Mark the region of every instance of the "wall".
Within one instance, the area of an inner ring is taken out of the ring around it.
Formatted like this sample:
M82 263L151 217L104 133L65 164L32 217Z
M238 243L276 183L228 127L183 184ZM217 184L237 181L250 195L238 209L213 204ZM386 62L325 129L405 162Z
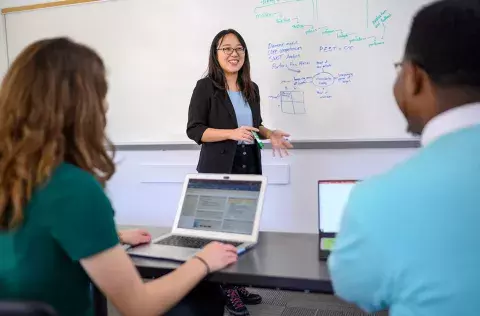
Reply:
M315 233L317 229L317 181L321 179L362 179L387 170L399 162L409 157L415 150L411 149L356 149L354 150L298 150L292 152L290 157L284 159L273 158L270 150L265 150L263 155L266 174L276 182L268 187L261 227L262 230L266 230ZM116 219L119 224L129 224L167 226L172 223L176 210L181 187L181 182L186 172L193 172L198 158L198 150L186 151L121 151L117 153L118 172L109 184L108 190L116 210ZM30 4L46 1L24 0L14 1L0 0L0 7ZM4 38L0 42L0 69L2 76L7 67L5 53ZM0 34L4 35L4 24L0 22Z
M4 78L3 77L8 67L7 56L7 48L5 42L5 24L3 18L0 24L0 78ZM36 4L39 3L55 2L57 0L45 0L41 1L35 0L0 0L0 9L19 6Z
M271 157L271 151L264 151L264 165L290 164L290 183L286 185L275 184L268 186L261 229L266 230L301 232L317 232L317 181L321 179L361 179L385 171L396 163L408 157L414 150L409 149L395 150L303 150L293 151L290 157L282 160ZM162 174L156 171L154 165L186 166L193 170L198 157L198 151L157 151L147 152L138 151L136 152L119 152L117 159L119 163L118 172L112 180L109 187L109 191L117 211L117 221L122 224L169 225L173 220L181 187L181 183L174 183L185 175L179 169L176 176Z

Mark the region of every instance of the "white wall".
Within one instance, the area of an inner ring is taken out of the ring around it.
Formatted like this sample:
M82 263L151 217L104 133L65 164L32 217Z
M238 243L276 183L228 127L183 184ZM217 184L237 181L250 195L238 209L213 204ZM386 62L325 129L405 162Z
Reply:
M362 179L384 171L410 156L415 151L412 149L387 149L383 150L303 150L293 151L291 156L283 160L272 158L271 151L264 151L263 161L269 176L274 177L277 184L273 184L268 187L261 229L267 230L316 233L318 229L317 224L317 181L321 179ZM109 185L109 193L116 209L116 216L118 224L130 224L164 226L170 225L173 220L177 205L181 187L181 180L186 172L193 172L198 158L198 151L122 151L117 154L118 172ZM0 0L0 8L23 5L47 1L23 0ZM7 67L5 53L4 37L0 42L0 71L2 76ZM4 24L0 22L0 35L4 36ZM290 171L288 175L280 174L286 170ZM280 184L286 179L290 183Z
M413 149L390 150L303 150L293 151L290 157L282 160L272 158L270 150L264 151L263 158L264 165L290 164L290 185L274 184L268 186L261 229L266 230L316 233L318 231L317 200L317 182L321 179L361 179L386 170L413 153ZM117 211L117 221L121 224L160 225L169 225L173 220L182 184L174 181L183 178L184 172L178 170L158 172L156 165L187 166L187 170L193 170L198 158L198 151L139 151L137 152L118 152L117 161L121 161L118 165L118 170L108 189Z
M5 31L5 24L3 18L0 24L0 78L4 78L3 77L8 67L7 56L5 41L6 32ZM36 0L0 0L0 9L21 6L26 5L30 5L40 3L55 2L58 0L44 0L40 1ZM64 0L59 0L62 1Z

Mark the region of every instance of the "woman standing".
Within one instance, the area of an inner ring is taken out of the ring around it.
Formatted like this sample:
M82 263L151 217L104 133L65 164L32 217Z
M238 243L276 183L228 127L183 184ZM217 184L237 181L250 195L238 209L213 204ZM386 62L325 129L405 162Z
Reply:
M187 128L187 134L189 138L202 145L197 171L203 173L262 174L260 149L254 142L252 132L257 132L262 139L270 139L274 154L277 150L281 156L288 155L287 149L292 148L291 144L284 138L290 135L278 130L271 131L263 125L260 106L260 95L258 86L251 80L249 56L245 41L239 33L231 29L220 31L211 43L208 71L208 75L197 82L190 103ZM227 308L232 315L250 315L244 304L257 304L261 302L261 296L250 293L244 288L240 287L224 287L227 298Z

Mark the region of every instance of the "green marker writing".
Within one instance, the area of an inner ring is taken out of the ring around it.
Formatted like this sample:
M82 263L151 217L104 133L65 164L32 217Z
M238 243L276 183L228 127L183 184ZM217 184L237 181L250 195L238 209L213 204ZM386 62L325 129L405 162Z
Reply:
M252 131L252 133L260 149L263 149L264 145L262 141L260 139L258 135L255 131Z

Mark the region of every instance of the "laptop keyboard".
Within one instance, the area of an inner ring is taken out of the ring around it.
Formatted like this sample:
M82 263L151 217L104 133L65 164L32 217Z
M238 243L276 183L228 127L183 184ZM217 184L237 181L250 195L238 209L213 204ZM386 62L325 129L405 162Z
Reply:
M216 241L232 245L236 247L242 244L242 243L228 241L214 240L200 238L196 237L192 237L178 236L173 235L156 242L157 245L164 245L181 247L190 248L201 249L211 242Z

